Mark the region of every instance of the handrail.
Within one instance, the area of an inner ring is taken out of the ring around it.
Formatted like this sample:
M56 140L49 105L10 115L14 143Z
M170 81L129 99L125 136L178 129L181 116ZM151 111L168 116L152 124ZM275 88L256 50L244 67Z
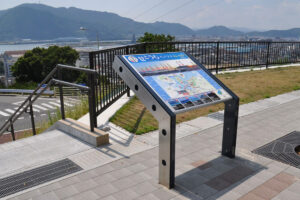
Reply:
M32 96L32 95L29 96L13 114L2 126L0 129L0 136L2 136L6 129L7 130L11 124L15 122L18 118L19 117L28 109L28 107L32 105L39 96L43 94L44 91L51 85L52 81L50 79L50 81L47 85L47 86L43 88L33 100L29 101L29 100ZM21 112L18 111L22 110L21 109L28 100L29 102L27 106L25 106ZM18 112L20 113L18 114L17 114Z
M53 68L53 69L44 79L41 83L27 98L0 128L0 136L2 136L5 131L11 126L12 130L13 138L14 139L13 123L30 107L30 109L32 113L32 106L35 101L54 83L56 83L60 85L64 85L76 87L81 89L90 91L92 89L89 87L80 85L60 80L52 78L53 76L57 71L60 72L60 69L66 69L84 72L93 75L97 74L97 71L90 69L81 68L77 67L59 64ZM43 85L48 82L47 86L42 88ZM34 122L32 118L33 126L35 126ZM92 132L94 129L94 127L91 127ZM36 93L36 96L32 99L33 95L35 95ZM60 104L64 104L63 103L62 99ZM33 117L33 114L31 113L31 117ZM64 113L61 114L64 116ZM35 127L32 129L35 130ZM61 110L64 111L64 109ZM28 103L27 105L25 104Z
M78 84L70 83L68 82L55 79L52 79L52 81L59 84L68 86L75 87L85 90L90 90L90 87L84 86Z
M68 69L76 71L85 72L90 74L94 74L97 73L95 70L84 68L75 67L66 65L59 64L55 67L63 69Z

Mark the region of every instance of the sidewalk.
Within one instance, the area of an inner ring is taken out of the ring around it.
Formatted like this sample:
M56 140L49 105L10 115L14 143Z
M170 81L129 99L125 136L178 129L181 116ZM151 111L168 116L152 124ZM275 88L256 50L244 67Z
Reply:
M176 139L176 188L169 190L158 184L158 135L157 131L138 136L133 135L109 123L111 144L98 148L93 148L61 132L47 133L6 144L0 146L0 176L3 177L33 168L43 164L67 157L84 169L82 171L66 176L7 197L11 199L101 199L111 200L120 199L124 200L131 199L199 199L258 200L269 199L300 200L300 169L251 153L251 151L271 141L296 130L300 131L300 91L295 91L290 93L240 106L239 124L237 142L236 159L229 159L220 155L222 136L223 122L214 115L198 118L178 125ZM30 157L30 164L21 163L24 155L22 148L27 150L25 155L30 155L34 150L35 154ZM2 167L10 157L10 166L17 165L12 172L9 166ZM43 156L39 156L40 150L44 152ZM69 145L63 145L64 141L68 141ZM17 151L14 158L11 154ZM44 146L48 147L46 152ZM39 160L35 161L37 155Z

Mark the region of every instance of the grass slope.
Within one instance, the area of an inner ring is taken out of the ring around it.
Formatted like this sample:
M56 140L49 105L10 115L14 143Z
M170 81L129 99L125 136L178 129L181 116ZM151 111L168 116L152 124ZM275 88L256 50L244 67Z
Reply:
M217 77L240 97L240 104L243 104L274 96L296 90L300 90L300 67L289 67L287 68L282 68L270 69L262 71L255 71L231 73L217 75ZM156 120L138 99L137 97L134 97L118 111L116 113L110 120L110 121L119 126L120 126L130 132L137 134L141 134L158 129L158 123ZM211 106L177 115L177 123L186 121L209 114L209 113L224 109L223 103L217 105Z

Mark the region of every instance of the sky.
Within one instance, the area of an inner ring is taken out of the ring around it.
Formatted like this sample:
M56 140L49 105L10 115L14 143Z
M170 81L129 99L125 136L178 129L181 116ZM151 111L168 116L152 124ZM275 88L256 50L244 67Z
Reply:
M150 22L161 21L179 23L183 24L191 28L196 29L205 28L217 25L223 25L228 27L241 28L245 28L253 30L287 29L296 27L300 27L300 0L39 0L0 0L0 10L11 8L24 3L40 3L55 7L75 7L83 9L92 10L112 12L141 22Z

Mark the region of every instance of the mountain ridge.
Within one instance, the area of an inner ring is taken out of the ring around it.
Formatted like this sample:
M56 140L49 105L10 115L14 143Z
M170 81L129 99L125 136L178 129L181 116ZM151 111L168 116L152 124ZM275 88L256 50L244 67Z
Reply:
M67 8L63 7L56 8L41 4L23 4L6 10L0 10L0 41L7 41L24 39L43 40L72 37L86 37L94 41L98 36L102 40L127 39L131 39L133 34L137 35L141 35L145 32L149 32L157 34L169 34L177 36L187 36L224 37L272 37L291 38L300 39L300 28L294 28L286 30L252 31L246 32L223 26L213 26L209 28L194 30L179 23L156 22L152 23L137 22L132 19L124 17L114 13L88 10L72 7ZM84 27L84 31L79 28Z

